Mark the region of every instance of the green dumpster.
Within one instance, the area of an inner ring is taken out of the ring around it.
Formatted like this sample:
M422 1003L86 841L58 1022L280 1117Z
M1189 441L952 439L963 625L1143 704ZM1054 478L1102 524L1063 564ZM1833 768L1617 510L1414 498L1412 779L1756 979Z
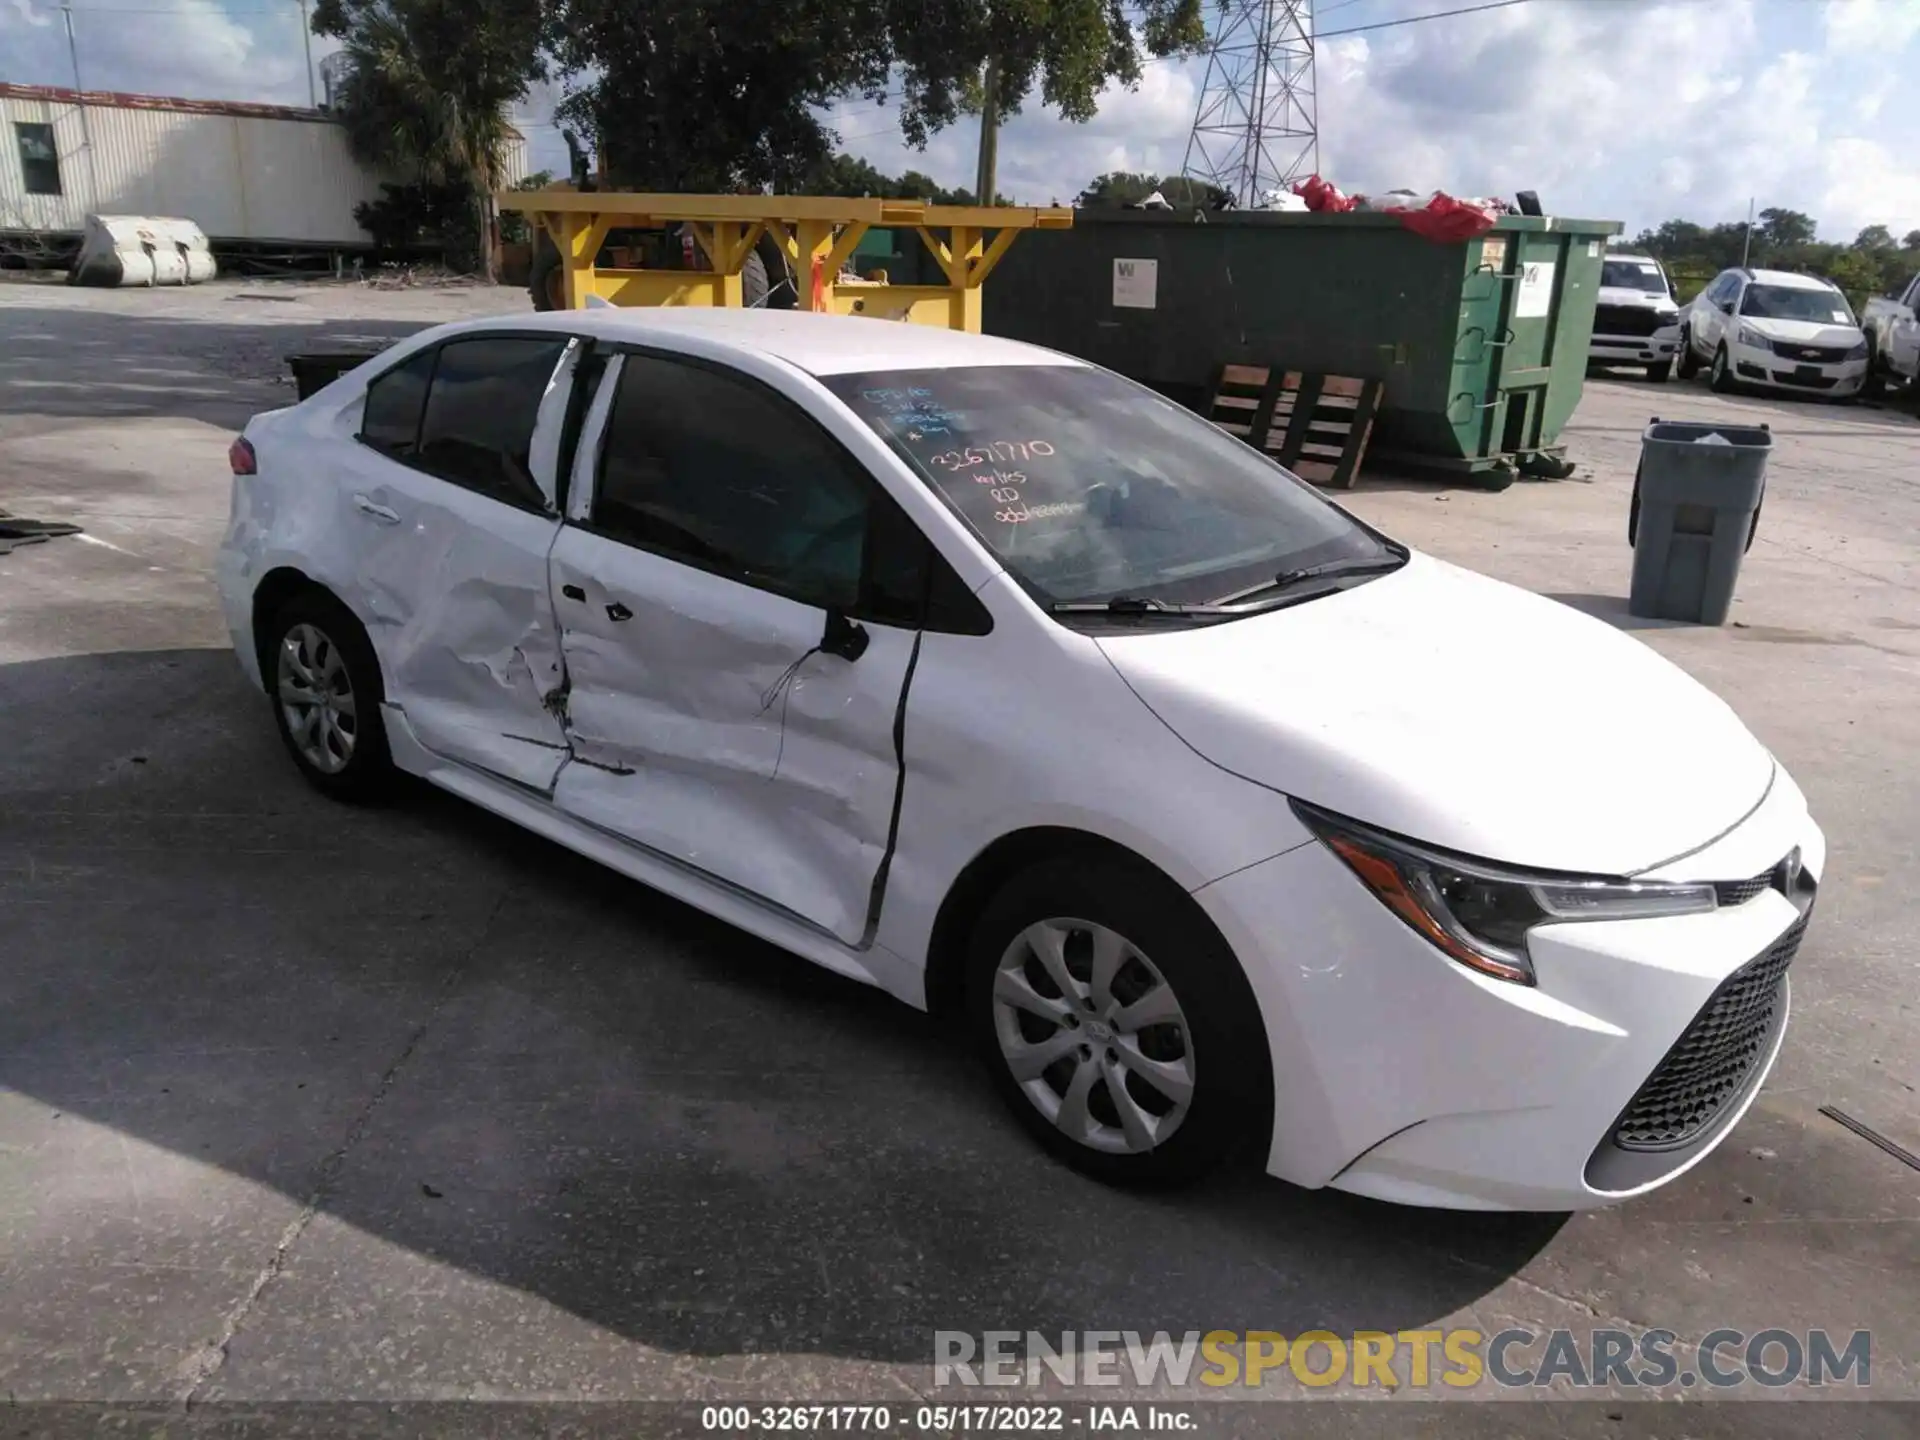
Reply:
M1510 484L1516 469L1552 477L1571 473L1557 438L1580 397L1606 238L1620 231L1619 222L1511 215L1470 240L1436 244L1384 213L1310 214L1236 211L1175 220L1156 212L1079 210L1072 229L1037 233L1007 252L984 291L984 331L1056 348L1132 377L1193 408L1203 408L1221 364L1246 364L1383 381L1382 399L1367 456L1465 474L1494 489Z

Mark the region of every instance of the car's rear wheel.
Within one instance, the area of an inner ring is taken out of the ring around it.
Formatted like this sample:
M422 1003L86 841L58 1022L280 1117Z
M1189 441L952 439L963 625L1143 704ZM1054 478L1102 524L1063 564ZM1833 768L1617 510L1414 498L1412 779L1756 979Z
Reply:
M1733 372L1728 350L1724 342L1715 351L1709 375L1709 385L1714 392L1722 394L1733 394L1738 388Z
M968 957L968 1017L978 1047L1007 1106L1044 1147L1078 1169L1113 1183L1175 1183L1200 1177L1240 1143L1263 1142L1271 1096L1266 1041L1247 982L1226 943L1190 898L1146 867L1082 855L1046 862L1018 875L989 904L976 927Z
M1682 328L1676 353L1675 368L1679 377L1684 380L1693 378L1698 374L1699 360L1693 349L1689 330Z
M316 590L296 595L277 610L262 646L263 673L281 738L306 780L334 798L359 801L377 798L389 791L394 773L381 714L383 691L378 664L371 646L356 619L332 596Z

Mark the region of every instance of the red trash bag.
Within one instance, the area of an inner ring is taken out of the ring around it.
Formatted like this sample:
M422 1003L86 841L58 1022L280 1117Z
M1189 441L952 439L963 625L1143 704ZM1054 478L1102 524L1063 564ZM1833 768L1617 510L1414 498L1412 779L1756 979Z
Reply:
M1308 179L1295 185L1292 190L1305 201L1310 212L1339 213L1353 210L1358 202L1355 198L1346 195L1316 173Z
M1448 243L1467 240L1493 227L1499 217L1492 209L1457 199L1439 192L1424 208L1395 211L1403 225L1430 241Z

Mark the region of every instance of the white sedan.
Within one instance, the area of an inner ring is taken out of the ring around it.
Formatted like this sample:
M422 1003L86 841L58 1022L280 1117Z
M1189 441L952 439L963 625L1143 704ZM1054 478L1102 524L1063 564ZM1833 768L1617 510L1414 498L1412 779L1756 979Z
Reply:
M1405 1202L1475 1208L1577 1209L1649 1190L1702 1160L1744 1113L1776 1057L1825 844L1796 785L1723 703L1636 640L1560 605L1407 550L1195 415L1101 369L1021 344L913 325L762 311L601 309L443 326L412 338L291 408L256 417L233 446L232 516L217 568L234 644L304 775L328 794L360 799L406 770L812 961L948 1017L976 1042L1012 1112L1058 1156L1112 1181L1182 1178L1243 1147L1284 1180Z

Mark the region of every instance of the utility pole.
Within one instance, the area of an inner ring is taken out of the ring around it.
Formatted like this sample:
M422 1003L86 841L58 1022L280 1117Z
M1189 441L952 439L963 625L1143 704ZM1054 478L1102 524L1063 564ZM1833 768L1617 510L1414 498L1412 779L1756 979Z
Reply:
M88 208L97 209L101 204L95 159L77 52L77 44L73 22L71 0L62 0L61 6L76 95L81 97L76 103L82 134L82 147L86 156L90 191Z
M984 206L992 205L996 187L997 149L997 132L999 124L999 69L997 60L990 57L985 65L980 138L975 192L977 204Z
M1748 268L1754 221L1756 198L1750 197L1749 211L1743 239L1742 268Z
M318 109L315 72L311 50L311 28L308 15L307 0L297 0L306 66L307 84L309 95L309 109Z

